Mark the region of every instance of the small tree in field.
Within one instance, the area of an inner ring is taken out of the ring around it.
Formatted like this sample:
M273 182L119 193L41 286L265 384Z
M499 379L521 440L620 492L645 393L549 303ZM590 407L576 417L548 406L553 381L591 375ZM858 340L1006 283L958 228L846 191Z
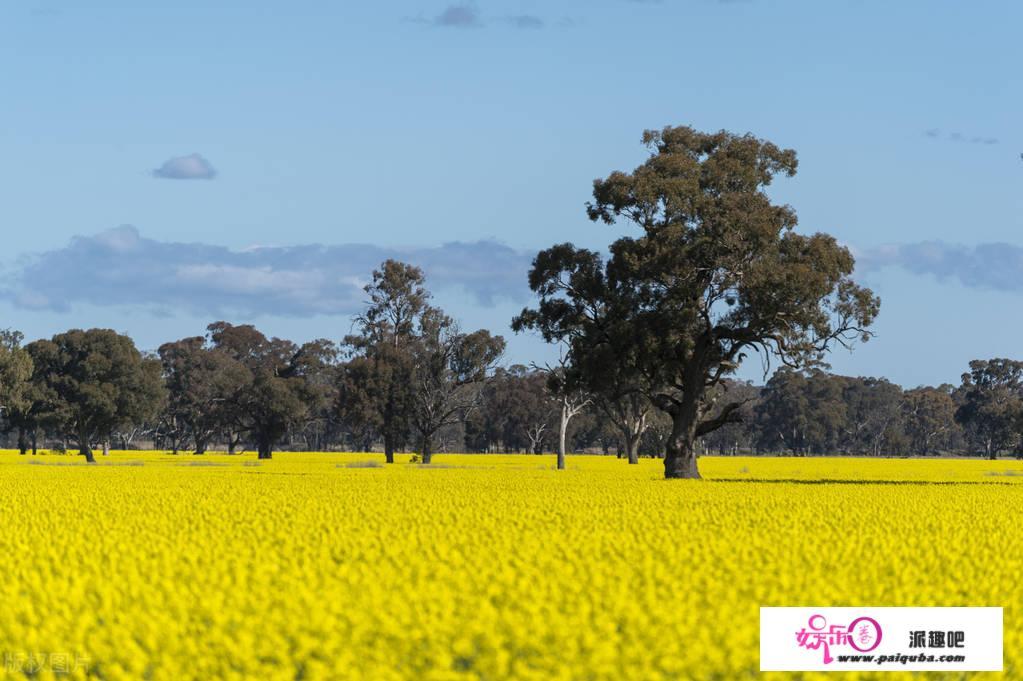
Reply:
M78 444L80 452L90 464L95 462L91 446L96 442L108 439L115 430L127 424L144 422L155 415L161 404L164 394L158 360L143 357L130 338L110 330L94 329L86 331L72 330L55 336L50 340L36 341L27 347L34 360L42 382L48 413L43 417L61 433Z
M229 383L232 389L229 412L236 418L235 429L248 433L256 442L258 459L271 459L275 447L287 434L305 423L331 400L329 385L315 379L323 366L331 361L333 351L329 342L320 340L298 345L288 340L267 337L250 325L234 325L224 322L217 322L208 326L208 342L213 350L224 353L245 369L240 385L233 378Z
M621 220L639 229L639 235L615 240L607 264L596 254L564 243L537 255L529 284L541 299L537 309L523 311L522 319L549 339L568 341L576 358L604 352L607 361L627 368L650 403L670 417L673 426L665 444L665 477L698 478L695 441L736 418L743 401L716 404L717 386L734 373L751 351L798 369L823 364L824 353L835 343L846 345L866 339L880 302L870 291L852 282L853 256L828 235L795 233L796 215L792 207L773 204L765 190L777 174L795 175L796 154L750 135L704 134L684 126L643 133L650 157L631 173L616 172L595 182L588 217L612 225ZM623 346L616 340L625 332L631 339L627 352L606 352Z
M248 386L252 376L249 370L240 362L221 349L210 347L205 338L197 336L163 344L158 351L168 392L168 398L164 418L179 424L192 440L195 454L203 454L214 437L231 426L234 418L232 410L236 409L241 394Z
M580 414L593 400L587 392L580 372L574 369L570 356L563 351L557 365L541 367L534 365L536 369L546 375L546 390L557 406L559 427L556 457L556 470L566 470L567 441L568 428L572 419ZM512 325L516 326L517 319Z
M463 421L471 410L479 404L486 381L490 378L505 346L504 339L482 330L467 334L461 333L454 321L435 308L427 308L421 318L417 336L411 347L412 380L410 387L411 422L419 436L420 451L423 464L431 463L435 436L444 426Z
M418 267L388 259L373 274L373 282L364 288L370 299L366 312L357 319L358 333L347 336L344 342L358 371L350 371L349 379L364 375L370 380L348 382L341 394L355 401L351 408L363 423L369 423L365 413L374 407L378 414L373 424L383 435L386 461L392 464L394 448L401 444L411 430L416 433L423 463L431 463L434 438L441 428L465 419L468 410L478 403L485 380L489 379L505 346L503 338L482 330L467 334L460 332L453 319L429 304L431 296L425 287L423 272ZM349 405L342 405L342 412L349 411Z
M342 413L355 409L362 423L372 424L382 437L386 463L393 463L395 450L403 445L410 430L409 415L411 410L412 346L416 338L419 320L427 309L430 296L424 285L424 276L419 268L394 260L387 260L373 274L372 282L364 288L369 297L367 310L356 319L357 333L347 335L343 344L356 363L347 374L348 382L342 385L342 394L355 402L339 406ZM376 418L369 417L370 411L376 411Z

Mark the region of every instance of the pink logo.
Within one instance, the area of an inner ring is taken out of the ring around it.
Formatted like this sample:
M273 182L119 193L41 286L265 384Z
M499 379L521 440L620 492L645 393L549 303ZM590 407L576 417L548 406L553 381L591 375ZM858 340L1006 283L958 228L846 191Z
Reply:
M834 661L830 653L831 646L849 646L860 652L868 652L874 650L880 644L882 637L881 628L877 621L869 617L858 617L847 625L832 624L830 627L822 614L813 614L808 621L809 630L805 627L795 633L798 646L813 650L822 649L824 663L828 664Z

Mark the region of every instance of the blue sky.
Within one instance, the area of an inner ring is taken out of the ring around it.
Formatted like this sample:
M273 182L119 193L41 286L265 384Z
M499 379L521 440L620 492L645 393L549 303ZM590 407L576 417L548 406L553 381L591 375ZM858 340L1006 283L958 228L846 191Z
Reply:
M747 0L409 2L79 2L44 0L0 4L0 150L0 273L0 323L37 338L70 327L108 326L131 333L145 349L201 330L220 316L300 340L345 335L357 298L341 288L366 280L377 256L401 255L422 260L442 305L469 327L485 326L511 336L507 320L528 301L523 271L534 251L561 240L602 248L622 231L588 222L583 211L593 179L641 162L641 130L672 124L754 133L799 152L800 173L774 186L773 195L798 209L802 231L829 231L860 254L860 278L883 297L876 339L852 353L833 356L834 370L857 375L885 375L906 385L956 381L972 357L1022 356L1023 246L1023 84L1022 5L1010 2L915 2ZM544 360L547 350L535 338L511 338L508 361ZM324 293L351 304L325 304Z

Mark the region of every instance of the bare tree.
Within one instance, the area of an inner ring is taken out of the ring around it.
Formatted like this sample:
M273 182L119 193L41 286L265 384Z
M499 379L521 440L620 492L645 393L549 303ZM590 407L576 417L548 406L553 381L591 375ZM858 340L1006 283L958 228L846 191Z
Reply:
M547 374L547 387L551 395L558 402L560 412L557 457L557 470L564 470L566 466L567 431L570 421L591 403L591 398L581 385L576 373L571 370L571 351L562 344L558 362L555 366L547 364L542 367L534 364L535 368Z

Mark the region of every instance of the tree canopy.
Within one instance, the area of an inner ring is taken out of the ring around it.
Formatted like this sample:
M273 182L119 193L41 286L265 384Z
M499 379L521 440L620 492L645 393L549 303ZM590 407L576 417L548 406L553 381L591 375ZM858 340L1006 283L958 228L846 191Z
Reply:
M145 420L154 416L160 407L164 392L159 362L140 354L131 338L106 329L74 330L53 336L51 340L39 340L27 346L42 380L43 417L61 432L78 443L79 450L89 463L95 462L91 448L98 440L108 440L116 429L126 423Z
M18 331L0 330L0 423L25 410L29 403L28 393L33 370L33 363L30 355L21 345L24 336Z

